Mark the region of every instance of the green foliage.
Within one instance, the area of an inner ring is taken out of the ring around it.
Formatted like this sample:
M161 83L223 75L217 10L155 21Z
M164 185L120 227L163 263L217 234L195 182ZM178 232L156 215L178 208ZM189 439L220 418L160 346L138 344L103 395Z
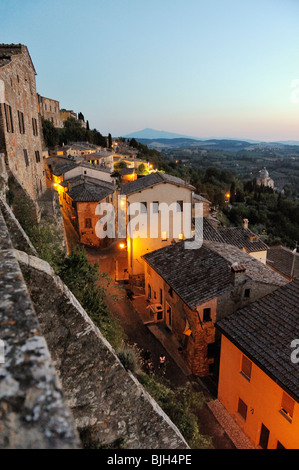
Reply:
M73 249L70 255L65 258L59 270L59 274L61 278L72 292L86 311L92 320L106 338L114 348L120 347L124 339L124 334L119 324L109 311L105 301L107 293L107 285L112 281L105 273L101 273L97 264L90 263L83 248L78 247Z
M127 163L125 161L121 160L119 162L115 162L114 165L114 170L117 171L121 170L122 169L127 168Z
M202 393L195 391L196 384L188 383L183 387L174 387L164 379L143 374L138 378L148 392L157 402L181 432L191 448L200 448L204 449L213 448L210 437L200 435L198 427L198 419L196 413L204 404L205 399Z
M131 346L127 344L123 343L123 344L117 351L117 355L119 359L123 365L126 369L131 371L134 375L140 374L141 372L142 359L141 358L140 352L136 346L136 345Z
M57 145L67 144L73 142L88 142L105 147L107 146L107 142L106 138L96 129L90 130L88 125L86 129L82 127L80 123L74 117L69 117L64 123L63 129L55 128L52 122L48 120L43 119L42 124L43 132L45 143L48 148L53 149Z
M140 175L145 175L149 174L148 166L143 163L141 163L138 168L137 170L137 174Z
M56 127L55 129L53 122L49 120L42 119L42 129L46 147L51 148L52 148L59 143L59 131Z

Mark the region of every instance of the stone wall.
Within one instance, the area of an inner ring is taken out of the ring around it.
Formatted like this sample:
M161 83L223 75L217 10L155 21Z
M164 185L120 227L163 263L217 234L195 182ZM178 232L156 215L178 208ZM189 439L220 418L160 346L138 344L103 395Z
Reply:
M13 449L28 448L80 448L81 445L72 415L66 403L61 385L52 362L46 342L41 332L31 300L18 263L16 259L8 231L0 210L0 337L1 343L4 347L4 358L0 358L0 448Z
M42 194L46 187L45 173L44 171L42 154L43 148L43 140L41 124L38 108L35 77L36 73L26 46L20 45L0 45L0 53L6 55L10 58L3 66L0 62L0 79L4 93L4 101L0 100L0 152L4 153L6 162L11 171L26 190L32 199L35 200ZM8 129L7 122L7 114L10 111L4 106L10 106L12 122L12 126ZM24 129L19 125L19 112L23 113ZM27 153L27 161L24 153L24 149ZM36 125L34 129L33 123L33 119ZM36 152L39 152L39 156L36 156Z
M78 429L82 437L88 436L89 445L100 447L109 445L122 440L124 447L132 449L184 449L188 447L183 437L175 426L132 374L124 369L111 346L105 339L73 295L54 273L48 264L35 257L18 252L17 256L33 302L41 328L45 337Z

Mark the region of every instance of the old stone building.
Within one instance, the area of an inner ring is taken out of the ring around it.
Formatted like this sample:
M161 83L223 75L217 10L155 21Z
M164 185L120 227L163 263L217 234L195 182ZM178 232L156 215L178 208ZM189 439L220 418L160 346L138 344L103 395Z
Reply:
M0 44L0 153L3 153L6 165L34 201L46 190L45 173L43 163L43 144L41 124L38 108L35 77L36 72L27 47L20 44Z
M215 322L229 315L241 307L245 306L285 284L287 280L253 257L234 246L216 242L205 241L200 249L186 249L183 241L149 253L142 256L146 263L145 270L145 290L149 305L153 312L152 322L163 322L173 336L181 345L182 354L194 375L205 376L214 373L218 360L219 345L215 333Z
M60 106L59 101L52 99L44 97L38 94L37 96L38 102L39 112L43 119L51 121L56 128L61 128L63 127L63 123L60 117Z

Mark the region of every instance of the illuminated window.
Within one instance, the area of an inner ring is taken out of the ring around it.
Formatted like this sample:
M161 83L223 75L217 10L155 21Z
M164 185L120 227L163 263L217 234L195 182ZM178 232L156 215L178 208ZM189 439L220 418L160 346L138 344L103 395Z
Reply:
M244 401L240 398L239 397L238 406L238 410L237 410L239 415L246 421L247 415L247 406Z
M241 368L241 372L244 377L250 381L251 375L252 366L252 362L244 355L242 355L242 361Z
M167 239L167 232L162 232L162 241L166 241Z
M284 417L285 417L291 422L293 417L294 407L294 400L284 392L283 393L281 405L281 409L280 411Z

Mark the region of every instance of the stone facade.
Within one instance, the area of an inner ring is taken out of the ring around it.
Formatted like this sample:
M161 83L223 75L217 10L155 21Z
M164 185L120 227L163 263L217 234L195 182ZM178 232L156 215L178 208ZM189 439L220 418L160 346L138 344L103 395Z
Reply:
M33 64L26 46L20 45L2 45L0 47L0 83L1 87L0 100L0 152L4 153L6 165L27 192L32 199L36 200L44 191L46 187L45 174L43 164L43 141L41 123L38 108L35 77L36 73Z
M43 119L51 121L56 128L63 128L63 123L60 117L60 108L59 101L44 97L38 94L37 96L39 112Z

